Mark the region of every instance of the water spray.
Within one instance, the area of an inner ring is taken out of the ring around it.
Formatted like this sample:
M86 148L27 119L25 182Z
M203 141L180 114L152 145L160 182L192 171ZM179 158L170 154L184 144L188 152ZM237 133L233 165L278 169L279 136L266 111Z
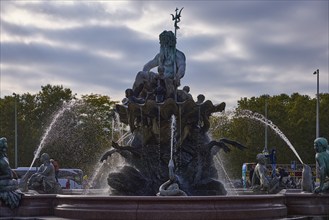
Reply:
M293 152L298 159L301 163L301 164L305 164L304 163L300 157L296 150L293 146L289 140L277 126L270 120L261 114L247 110L241 110L237 111L230 111L232 112L227 111L224 113L229 119L238 118L247 118L256 120L268 126L278 135L282 138Z

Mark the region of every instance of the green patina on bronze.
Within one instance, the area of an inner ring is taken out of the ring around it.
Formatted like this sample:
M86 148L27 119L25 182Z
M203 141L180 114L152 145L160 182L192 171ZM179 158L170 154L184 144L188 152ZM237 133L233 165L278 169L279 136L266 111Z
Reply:
M320 186L316 187L314 192L316 193L325 192L329 192L329 180L325 178L329 177L329 150L328 143L327 139L323 138L324 137L320 137L314 140L314 148L316 152L315 158L317 163L318 163L318 168L320 180Z
M14 174L11 168L10 167L9 161L7 155L7 151L8 147L6 138L2 137L1 139L0 137L0 199L7 205L11 208L15 208L18 207L22 196L22 194L18 189L18 183L16 179L14 178Z

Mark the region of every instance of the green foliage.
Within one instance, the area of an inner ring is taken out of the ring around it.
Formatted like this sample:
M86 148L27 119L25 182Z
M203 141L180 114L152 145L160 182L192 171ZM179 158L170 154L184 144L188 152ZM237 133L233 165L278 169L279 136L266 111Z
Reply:
M40 144L42 138L54 117L62 110L61 116L57 119L45 140L42 152L47 152L60 163L61 167L83 169L89 176L103 152L110 147L112 139L117 140L119 134L114 132L114 119L113 108L116 103L107 96L94 94L84 95L79 99L74 96L71 90L60 86L45 85L41 87L41 91L36 94L22 94L14 96L6 96L0 99L0 136L8 138L8 153L12 168L14 166L15 124L15 101L17 106L18 144L18 166L30 166L36 149ZM265 95L258 97L244 98L238 101L238 107L235 111L248 110L265 115L265 104L267 101L268 117L285 135L296 149L303 161L308 164L315 163L313 144L315 137L316 109L316 98L295 93L290 96L285 94L274 96ZM264 149L265 131L265 125L257 121L244 118L233 118L228 114L211 116L212 126L210 130L213 139L226 138L240 142L248 148L244 151L232 148L230 153L222 153L221 158L225 159L227 171L235 178L240 178L242 162L255 162L256 155ZM297 159L286 143L272 130L268 127L268 149L276 148L278 156L278 163L289 163ZM329 94L320 94L320 136L329 139Z
M81 100L76 101L68 106L63 106L64 110L63 112L49 134L50 138L44 151L47 152L58 161L59 161L62 167L71 168L80 168L86 173L90 175L101 156L104 151L110 148L112 139L111 138L112 116L111 112L115 102L112 102L108 96L96 95L84 95Z
M3 99L0 99L0 136L2 137L6 137L8 142L8 148L9 146L7 153L10 157L14 158L14 144L11 145L10 143L14 143L15 139L15 97L11 96L8 96Z
M48 132L44 140L41 153L46 152L52 157L59 161L62 168L78 168L82 169L87 173L98 160L103 152L110 146L112 123L111 117L114 117L110 113L115 103L108 96L96 95L83 95L82 99L78 99L72 94L71 90L60 86L55 86L47 85L42 87L39 93L32 95L28 93L16 96L17 111L18 139L18 166L30 166L34 156L35 151L41 143L41 141L46 131ZM11 96L5 96L4 99L0 99L0 136L7 137L9 148L8 155L12 167L14 167L15 123L14 119L15 115L14 109L15 103L15 97ZM38 160L33 166L39 166ZM54 123L52 123L56 115L57 117Z
M275 96L264 95L259 97L244 98L238 101L238 107L231 116L231 119L224 115L217 115L211 119L212 126L211 133L213 138L217 139L225 137L239 142L248 148L244 152L234 149L229 153L225 155L225 161L227 166L235 178L241 178L241 167L244 162L255 162L257 154L264 150L265 142L265 124L252 119L233 117L237 115L239 111L248 110L265 116L265 103L267 103L267 118L286 136L298 153L304 163L311 164L315 164L313 142L315 138L316 112L316 98L312 99L308 96L295 93L290 96L283 94ZM286 142L273 130L268 125L267 129L268 135L268 150L277 149L278 163L289 163L294 160L298 162L297 158ZM329 94L320 94L320 136L324 137L328 139L329 131Z

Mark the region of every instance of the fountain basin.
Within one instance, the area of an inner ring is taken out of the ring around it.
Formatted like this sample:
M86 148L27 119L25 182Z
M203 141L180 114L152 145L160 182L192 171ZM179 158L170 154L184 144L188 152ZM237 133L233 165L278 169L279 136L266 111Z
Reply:
M60 218L91 219L179 219L247 219L280 219L288 217L329 217L329 194L321 194L301 193L300 190L292 190L273 195L250 195L228 196L172 197L140 196L118 196L96 195L24 195L19 208L12 210L0 201L0 217L34 217L47 216Z
M329 194L321 194L305 193L301 193L300 190L286 190L284 194L288 211L288 215L293 216L293 215L306 216L317 216L319 215L324 217L329 218Z
M56 204L57 200L57 195L55 194L51 194L27 195L25 194L22 198L20 202L20 206L18 208L12 209L5 205L3 201L0 200L0 217L24 217L45 216L53 216L54 214L54 205Z
M54 212L56 216L67 218L76 218L78 213L79 217L86 219L139 219L219 219L224 217L227 219L241 219L241 216L251 218L266 218L270 216L279 218L287 216L287 209L284 203L284 196L280 195L236 196L212 196L190 197L144 197L146 196L133 197L83 196L76 196L60 195L58 198L58 204L55 208Z

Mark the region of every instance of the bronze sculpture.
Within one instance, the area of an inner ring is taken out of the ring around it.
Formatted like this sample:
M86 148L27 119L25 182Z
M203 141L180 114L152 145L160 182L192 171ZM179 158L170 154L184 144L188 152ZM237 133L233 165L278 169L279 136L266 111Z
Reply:
M61 193L61 188L60 184L56 181L55 174L55 169L53 165L50 161L50 157L47 153L43 153L40 158L41 163L43 164L39 167L38 171L31 176L28 181L28 189L35 190L39 193L56 194Z
M6 138L2 137L1 139L0 137L0 199L7 205L11 208L15 208L19 206L20 201L23 194L18 190L18 183L16 179L14 179L14 174L11 168L10 167L9 161L6 153L8 148L7 142Z
M328 143L327 139L323 138L324 137L320 137L314 140L314 148L316 152L315 158L319 166L320 185L319 186L315 188L314 192L317 193L324 192L328 192L329 190L329 183L328 178L326 181L326 177L329 177L329 150Z

